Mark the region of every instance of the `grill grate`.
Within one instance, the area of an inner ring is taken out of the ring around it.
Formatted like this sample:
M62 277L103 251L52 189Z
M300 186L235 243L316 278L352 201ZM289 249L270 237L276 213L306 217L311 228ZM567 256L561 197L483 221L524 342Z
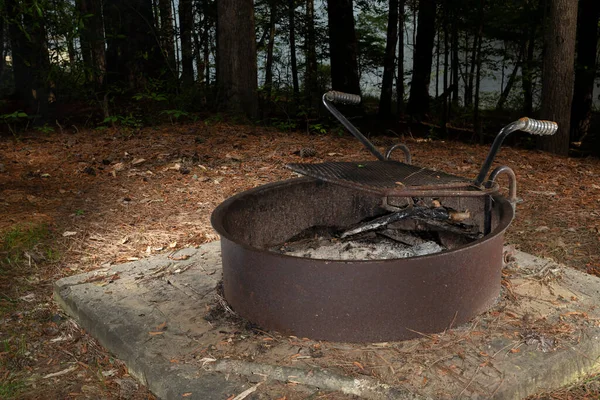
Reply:
M475 196L488 193L495 188L484 190L473 185L471 181L461 177L442 172L390 160L391 161L343 162L329 162L317 164L294 163L286 165L288 168L298 173L328 182L385 196L413 196L424 195L440 196L444 195L451 196Z

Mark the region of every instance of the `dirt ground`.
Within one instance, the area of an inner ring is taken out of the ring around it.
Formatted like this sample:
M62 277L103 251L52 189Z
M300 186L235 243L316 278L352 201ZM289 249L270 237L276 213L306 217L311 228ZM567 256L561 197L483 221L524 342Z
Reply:
M299 132L283 132L261 127L199 122L195 124L146 128L138 132L113 130L29 135L0 139L0 399L64 398L149 399L154 397L128 375L125 366L109 354L73 322L65 318L52 300L52 283L62 277L191 245L197 245L219 239L210 226L210 212L222 201L235 193L263 184L297 176L285 168L287 162L354 161L374 159L354 138L337 134L311 135ZM507 242L524 251L550 258L577 269L600 276L600 160L564 158L539 152L504 147L497 158L497 164L511 166L517 175L519 204L516 217L507 234ZM475 177L489 147L483 146L401 137L376 137L374 142L383 148L402 140L412 149L413 163L468 177ZM539 399L591 399L600 397L600 379L593 377L579 385L535 397Z

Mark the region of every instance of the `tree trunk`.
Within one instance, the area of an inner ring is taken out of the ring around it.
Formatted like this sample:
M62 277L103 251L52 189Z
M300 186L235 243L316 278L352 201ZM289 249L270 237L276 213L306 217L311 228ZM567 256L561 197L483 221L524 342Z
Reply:
M252 119L258 115L257 75L257 59L255 33L253 0L217 0L217 47L218 51L217 64L217 82L219 86L219 103L228 110L234 112L242 112Z
M474 97L474 130L479 139L479 143L483 145L484 139L479 107L480 103L480 89L481 77L482 55L483 31L484 21L483 23L484 11L484 0L479 0L479 10L478 14L479 18L479 27L477 37L475 41L476 45L474 56L476 60L475 88Z
M320 93L318 93L319 88L317 72L316 41L314 6L314 0L306 0L306 22L307 26L306 39L306 67L304 83L305 97L309 108L318 108L319 104Z
M210 60L211 40L210 27L206 27L204 31L204 44L203 53L204 63L206 70L204 75L205 81L205 87L207 90L210 85ZM216 59L216 54L215 57Z
M90 19L90 40L91 56L94 67L93 79L97 89L102 88L104 83L106 72L105 36L104 33L102 13L102 0L84 0L89 2L90 11L93 15Z
M89 19L84 19L84 16L89 14L87 0L76 0L76 7L79 19L83 21L83 26L79 30L80 46L85 75L89 81L93 81L93 72L92 74L93 65L91 55L91 43L89 23ZM95 14L94 16L91 18L95 18Z
M577 28L577 55L573 101L571 115L571 141L579 141L586 136L590 126L596 65L598 34L598 24L600 17L600 1L596 0L580 0L580 5Z
M164 54L170 71L176 76L175 70L176 58L174 42L174 36L173 15L171 5L171 0L158 0L158 6L160 17L160 34L163 53Z
M436 0L420 0L419 7L417 33L417 40L413 68L413 75L408 106L408 111L414 118L421 119L429 112L429 90L432 62L432 58L435 32Z
M538 140L538 147L543 150L562 155L568 155L569 147L571 109L573 92L575 45L577 18L577 9L572 0L551 0L550 12L547 30L545 37L545 50L542 75L542 102L540 114L541 118L557 122L559 126L558 132L554 136L543 137Z
M522 43L520 47L519 54L516 63L512 72L507 82L502 91L499 99L496 106L496 110L502 110L506 101L515 82L519 68L522 68L522 62L524 55L525 50L527 46L527 39L525 38Z
M292 79L294 98L296 102L299 95L299 88L298 71L296 54L295 23L295 0L288 0L289 15L289 32L290 54L290 58L292 74Z
M202 62L204 69L202 75L204 79L204 86L205 90L208 90L211 82L210 77L211 68L210 59L211 50L215 49L212 39L211 31L216 22L216 5L213 1L203 0L201 8L203 16L202 33L202 37L201 41L202 45ZM216 58L216 49L215 51L215 60Z
M94 83L96 90L102 87L106 72L106 60L102 4L102 0L77 0L77 7L80 17L87 16L83 21L83 26L80 30L80 44L83 62L85 67L86 75L89 81Z
M271 98L273 75L272 67L273 65L273 57L274 45L276 29L276 17L277 19L276 10L276 4L275 0L270 0L270 9L269 32L269 41L267 47L267 56L265 70L266 68L265 77L265 84L266 98L268 102Z
M159 40L153 17L151 0L133 0L126 2L115 0L105 0L103 4L105 26L107 34L106 66L107 72L107 81L127 83L131 90L140 90L146 87L148 79L158 79L166 68L165 58L161 52Z
M196 69L198 74L197 83L204 83L204 72L205 70L204 59L199 51L203 48L203 44L200 40L200 35L197 29L193 29L194 53L194 57L196 65Z
M328 0L328 20L330 47L331 75L332 87L335 90L355 94L360 94L360 88L357 58L358 50L354 24L353 5L353 0Z
M387 32L386 47L385 52L384 67L381 92L378 112L380 117L389 117L391 113L392 98L393 90L393 83L395 64L395 56L398 33L398 0L389 0L389 8Z
M5 62L6 58L5 53L6 46L5 45L6 37L5 22L4 18L0 18L0 80L3 76L3 74L5 67Z
M29 63L29 55L27 49L27 38L24 32L21 28L23 24L23 15L17 0L5 0L5 9L9 22L8 29L10 40L12 63L12 68L14 76L15 88L15 94L24 106L30 107L33 100L31 95L32 87L32 72Z
M35 124L40 124L51 118L48 99L49 94L48 79L50 64L46 33L43 17L39 16L37 12L33 12L33 4L29 1L20 1L10 0L5 2L6 12L10 22L9 29L11 40L13 67L16 93L18 97L27 107L26 112L31 115L36 115Z
M179 13L180 31L181 45L182 63L181 78L183 87L186 88L192 86L194 82L193 57L192 32L194 28L193 25L193 17L192 0L179 0Z
M71 71L74 71L76 62L76 53L74 45L73 38L65 38L65 39L67 43L67 49L69 60L69 66Z
M435 98L439 97L439 87L440 67L440 59L441 51L440 47L441 45L441 41L440 37L442 33L440 29L438 29L436 35L435 51L436 59L435 82Z
M478 30L476 34L473 39L473 42L471 50L471 56L470 69L468 73L467 80L465 87L465 107L470 107L473 103L473 89L475 76L475 72L477 64L477 48L480 36L481 36L481 30ZM466 68L469 68L469 65L466 65Z
M398 41L397 84L396 82L397 90L397 113L400 117L404 112L404 69L404 35L405 31L404 27L405 13L405 0L399 0L399 10L398 19L399 23L398 34Z
M444 38L444 60L443 83L443 93L445 94L449 86L448 78L449 76L449 37L448 26L449 22L448 9L448 2L444 0L443 9L443 25L442 29ZM447 135L448 111L449 107L448 96L444 94L442 101L442 128L443 136L446 137Z
M458 109L459 105L459 42L458 19L459 15L456 15L456 5L452 10L452 16L453 16L451 24L452 43L451 48L452 46L451 68L452 74L452 83L453 87L452 96L452 104L453 108Z
M528 30L527 51L526 59L523 65L522 72L523 102L523 110L525 115L530 115L533 111L533 68L535 48L535 44L536 28L535 24L531 24Z

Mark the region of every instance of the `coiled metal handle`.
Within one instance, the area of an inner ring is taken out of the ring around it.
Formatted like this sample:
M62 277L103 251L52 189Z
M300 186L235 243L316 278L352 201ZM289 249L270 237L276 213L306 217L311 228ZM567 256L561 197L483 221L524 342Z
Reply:
M370 141L346 118L337 110L333 103L336 102L344 104L350 104L355 105L361 103L361 97L358 95L351 94L335 91L330 91L323 94L322 98L323 104L327 110L328 110L347 128L352 135L356 137L365 147L369 151L380 161L385 161L386 159Z
M520 129L520 130L536 135L553 135L557 132L558 128L558 124L552 121L531 119L532 118L524 117L518 120L524 124Z
M483 164L479 173L474 182L474 185L478 187L482 185L497 153L498 152L503 141L510 133L519 130L536 135L554 135L558 129L558 126L556 122L531 119L527 117L523 117L516 121L509 124L503 128L496 137L486 159Z
M352 105L356 105L360 104L361 100L361 96L355 94L351 94L337 91L329 91L324 95L325 99L329 101L334 103Z

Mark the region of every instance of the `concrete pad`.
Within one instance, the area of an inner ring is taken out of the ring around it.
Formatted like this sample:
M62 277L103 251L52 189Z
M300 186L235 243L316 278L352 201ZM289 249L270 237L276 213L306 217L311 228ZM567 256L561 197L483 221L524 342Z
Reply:
M227 311L215 289L221 277L220 243L214 243L62 279L55 283L55 298L67 312L116 356L125 362L131 373L160 398L227 399L233 395L254 399L302 399L321 392L338 392L333 398L402 399L484 399L520 399L534 393L568 384L598 370L600 353L600 279L521 252L508 252L507 257L512 259L504 269L503 294L493 309L462 326L452 327L442 334L422 334L422 338L403 342L352 344L315 341L259 330Z

